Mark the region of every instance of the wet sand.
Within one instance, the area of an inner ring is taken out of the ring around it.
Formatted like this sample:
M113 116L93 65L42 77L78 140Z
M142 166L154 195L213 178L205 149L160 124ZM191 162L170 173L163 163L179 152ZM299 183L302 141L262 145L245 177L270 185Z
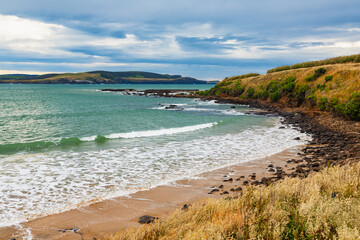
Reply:
M264 158L234 165L198 175L194 178L181 180L165 185L159 186L150 190L142 191L126 196L116 198L95 203L88 206L32 220L17 227L8 227L0 229L0 239L23 239L27 236L31 236L35 239L88 239L92 240L108 234L111 234L128 227L139 227L141 226L137 221L140 216L145 215L149 215L161 218L165 218L175 210L186 204L202 201L208 198L217 198L237 195L239 193L230 191L231 188L244 187L242 182L246 180L250 182L256 181L248 176L256 172L256 180L260 180L263 177L270 177L274 176L274 172L268 172L267 168L269 164L273 164L277 167L282 167L285 172L298 165L294 163L286 163L286 160L301 158L297 154L303 146L299 146ZM212 194L208 194L212 187L218 187L221 185L225 185L220 191ZM237 181L240 176L246 176ZM230 194L223 194L226 190ZM224 181L233 178L233 181Z

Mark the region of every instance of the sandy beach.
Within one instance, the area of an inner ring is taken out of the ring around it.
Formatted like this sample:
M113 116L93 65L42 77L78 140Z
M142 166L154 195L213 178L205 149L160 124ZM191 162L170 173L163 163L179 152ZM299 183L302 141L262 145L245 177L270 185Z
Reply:
M0 239L20 239L32 236L35 239L92 239L111 234L128 227L139 227L142 225L137 222L139 217L143 215L149 215L163 219L177 209L181 209L183 205L206 200L208 198L216 198L232 196L237 196L238 192L230 191L231 188L244 187L243 181L253 182L259 180L263 177L271 177L275 174L267 170L268 165L272 164L277 167L282 167L284 171L292 169L295 165L294 163L286 163L286 160L299 158L298 152L302 147L296 147L274 155L248 162L223 168L202 174L190 179L185 179L144 191L137 192L128 196L120 197L95 203L88 206L61 213L40 218L21 224L21 226L2 228L0 231ZM218 187L221 185L225 186L218 191L212 194L207 193L214 187ZM256 180L248 176L256 172ZM229 194L223 194L226 190ZM244 175L244 179L239 177ZM228 181L230 178L234 181Z

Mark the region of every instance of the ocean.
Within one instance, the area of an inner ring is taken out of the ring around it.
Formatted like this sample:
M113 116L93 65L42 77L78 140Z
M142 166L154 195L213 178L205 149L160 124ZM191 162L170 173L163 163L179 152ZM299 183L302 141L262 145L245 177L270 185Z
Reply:
M5 85L0 85L0 227L10 226L42 216L52 214L87 205L94 202L129 194L186 178L193 178L202 173L227 166L252 160L271 155L304 143L293 138L305 136L292 127L281 128L280 117L248 114L249 106L237 106L233 109L231 104L218 104L213 101L203 101L196 99L131 96L116 92L100 92L99 88L134 88L139 90L164 88L185 89L208 89L214 85L24 85ZM165 109L171 104L177 105L178 109Z

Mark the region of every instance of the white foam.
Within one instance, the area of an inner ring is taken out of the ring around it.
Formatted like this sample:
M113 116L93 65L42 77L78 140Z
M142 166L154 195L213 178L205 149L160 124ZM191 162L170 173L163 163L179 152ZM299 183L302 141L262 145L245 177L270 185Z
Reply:
M55 151L47 153L40 153L24 156L20 154L7 157L0 160L0 227L7 226L45 215L64 211L98 201L119 196L146 189L230 165L248 161L280 152L288 148L303 144L309 137L291 128L279 129L279 124L272 127L261 127L249 129L238 133L209 136L198 136L191 140L174 138L170 141L150 141L145 138L111 149L81 152L71 152ZM194 126L184 127L184 128L167 129L169 133L194 130ZM215 123L203 125L196 125L198 129L211 126ZM132 137L142 135L138 132L134 135L129 133L126 137ZM296 137L300 137L302 141L292 140Z
M152 137L155 136L169 135L181 133L190 132L199 130L212 127L218 124L217 122L212 122L214 123L208 123L196 125L182 127L176 128L160 129L156 130L140 131L136 131L124 133L117 133L106 135L105 137L109 139L128 138ZM92 136L90 137L85 137L79 139L82 141L93 141L95 140L97 136Z

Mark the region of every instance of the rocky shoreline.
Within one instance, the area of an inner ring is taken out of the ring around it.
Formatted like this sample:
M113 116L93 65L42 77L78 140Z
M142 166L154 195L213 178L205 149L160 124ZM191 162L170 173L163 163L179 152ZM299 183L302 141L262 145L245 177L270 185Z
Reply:
M313 139L298 152L299 159L287 159L285 167L276 166L272 163L263 171L272 173L272 177L262 177L258 179L255 173L248 176L241 176L224 179L221 181L234 184L234 187L221 185L217 187L213 186L208 194L216 194L225 195L231 192L238 192L242 190L242 187L238 187L240 182L241 186L256 185L268 185L272 183L288 177L293 178L297 177L302 178L306 178L311 172L318 172L327 167L338 165L342 165L349 164L360 161L360 126L359 122L345 120L340 117L335 117L324 112L304 111L304 109L294 109L262 102L251 100L241 100L232 98L212 97L204 97L193 95L181 96L177 95L174 97L199 98L205 101L214 100L218 103L249 105L247 106L260 109L262 110L251 114L272 115L277 115L283 117L282 123L297 129L301 132L309 134Z

